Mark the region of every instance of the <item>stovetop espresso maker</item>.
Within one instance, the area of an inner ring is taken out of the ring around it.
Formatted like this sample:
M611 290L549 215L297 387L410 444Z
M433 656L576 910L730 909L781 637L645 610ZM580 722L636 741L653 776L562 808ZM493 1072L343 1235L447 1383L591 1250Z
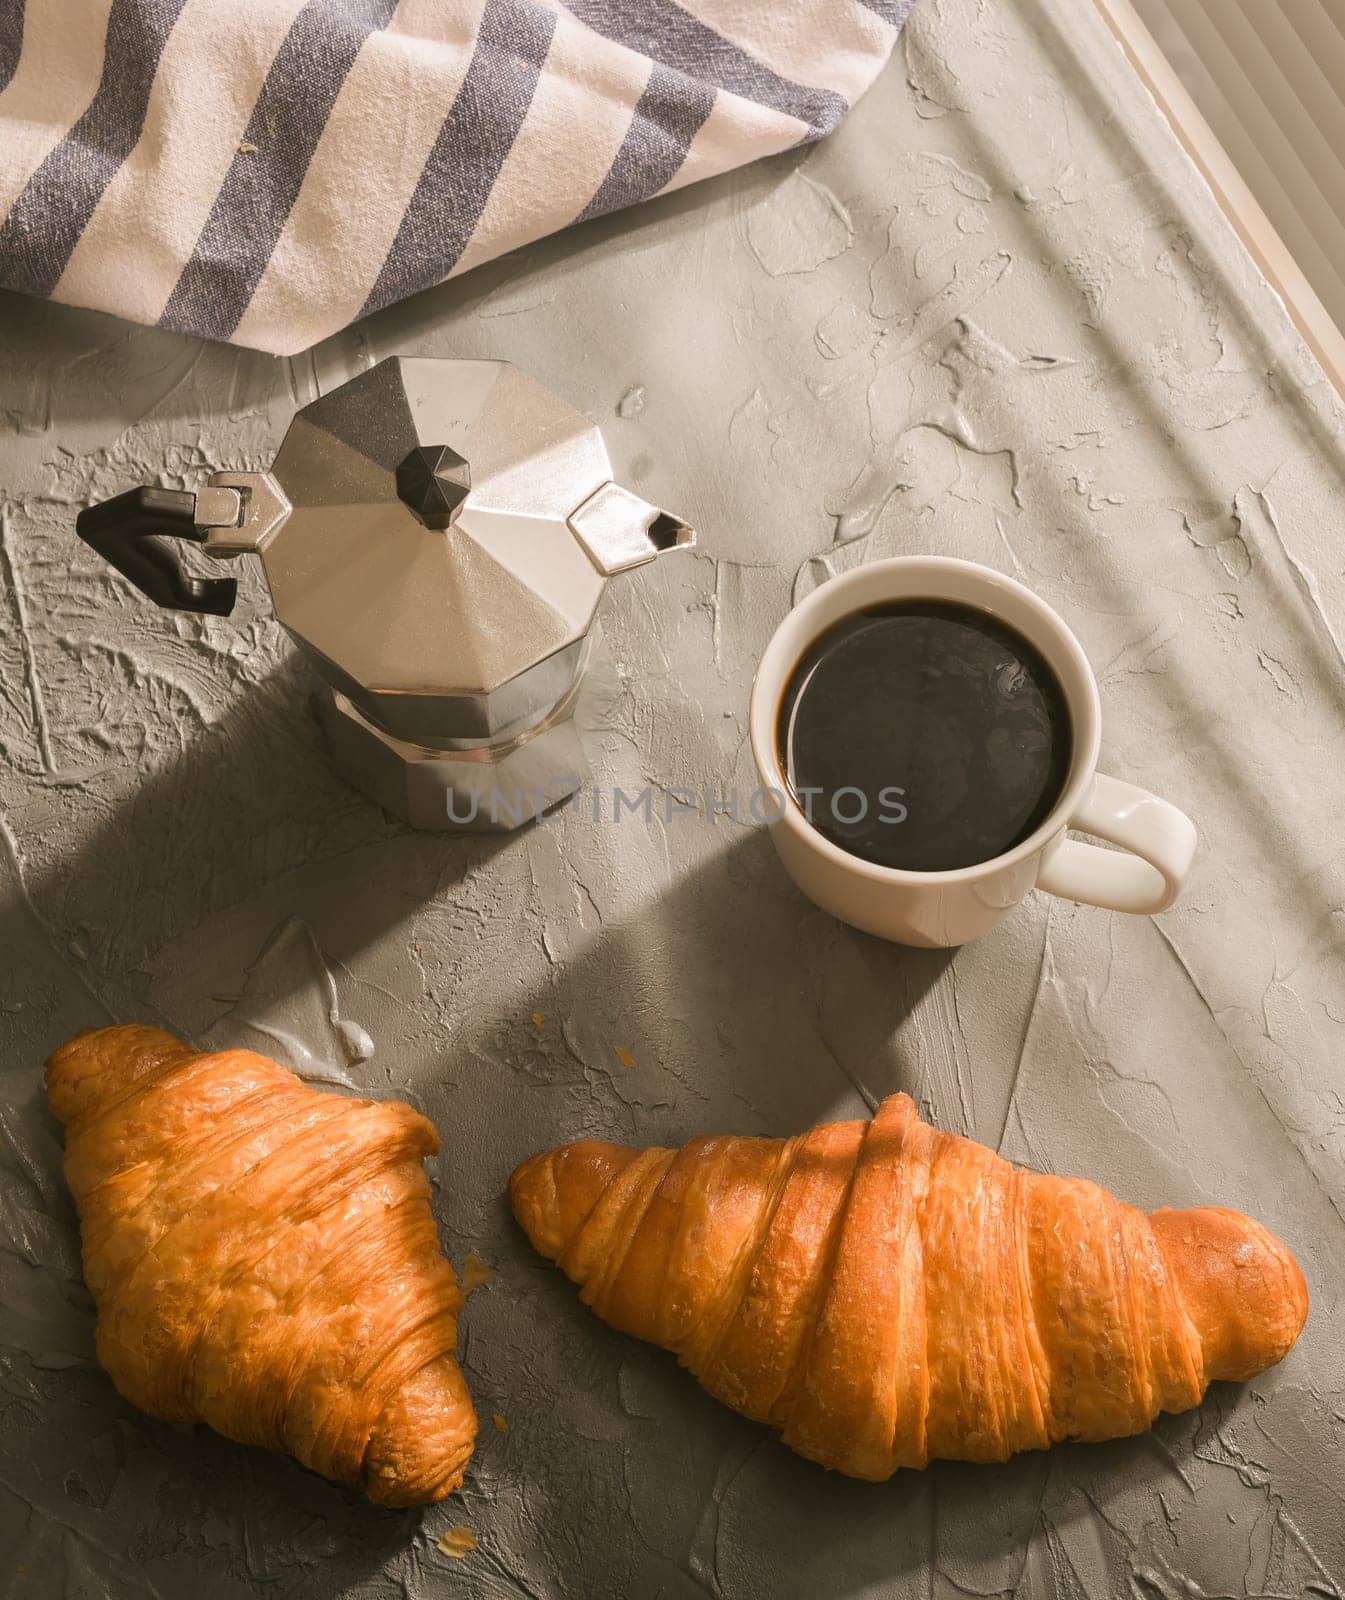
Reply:
M598 637L597 613L609 577L695 542L689 525L617 485L599 428L508 362L391 357L297 412L269 473L216 473L195 493L142 487L88 508L76 519L79 536L153 601L164 607L228 616L238 589L232 577L190 577L172 540L196 541L210 557L260 555L277 616L322 678L317 710L335 764L352 783L418 828L508 829L575 792L587 771L572 713Z

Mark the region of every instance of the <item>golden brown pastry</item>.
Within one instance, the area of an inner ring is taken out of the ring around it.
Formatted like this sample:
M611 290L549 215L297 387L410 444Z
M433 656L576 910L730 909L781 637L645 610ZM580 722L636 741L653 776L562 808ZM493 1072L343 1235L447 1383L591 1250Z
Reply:
M1091 1182L1024 1172L975 1142L923 1124L910 1098L886 1098L871 1122L828 1123L792 1140L700 1136L677 1151L584 1141L539 1154L517 1168L509 1184L514 1213L536 1248L581 1285L582 1299L612 1326L674 1351L708 1391L743 1414L776 1427L793 1450L852 1476L877 1480L938 1457L992 1462L1064 1439L1103 1440L1142 1432L1160 1413L1196 1406L1212 1379L1246 1379L1282 1358L1302 1328L1308 1307L1304 1279L1288 1250L1257 1223L1231 1210L1203 1208L1142 1214Z
M51 1109L65 1125L64 1170L80 1214L85 1278L98 1306L98 1357L125 1398L165 1421L204 1421L232 1439L289 1452L307 1466L391 1506L440 1500L459 1485L472 1450L477 1421L454 1351L461 1296L452 1269L440 1254L421 1161L439 1148L433 1126L409 1106L316 1092L275 1062L243 1049L203 1055L154 1027L120 1026L80 1034L48 1058L46 1078Z

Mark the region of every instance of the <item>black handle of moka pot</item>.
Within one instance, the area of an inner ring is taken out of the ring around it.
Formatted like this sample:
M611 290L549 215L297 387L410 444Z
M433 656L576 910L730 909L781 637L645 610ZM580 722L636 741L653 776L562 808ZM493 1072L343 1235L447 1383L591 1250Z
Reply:
M208 533L194 523L196 496L189 492L140 487L88 507L76 517L76 534L150 599L163 608L224 616L230 615L236 601L237 583L233 578L196 578L187 573L171 541L179 538L202 544Z

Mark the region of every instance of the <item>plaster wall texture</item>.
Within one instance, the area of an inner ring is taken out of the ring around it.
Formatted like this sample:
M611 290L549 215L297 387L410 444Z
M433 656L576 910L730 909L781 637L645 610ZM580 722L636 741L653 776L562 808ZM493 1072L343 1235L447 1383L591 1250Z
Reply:
M288 362L14 298L0 299L0 1219L0 1575L14 1597L645 1597L1339 1596L1345 1583L1345 1347L1338 1333L1345 1252L1343 719L1345 617L1340 412L1282 314L1091 12L1064 0L919 0L890 70L828 142L545 242L382 315ZM1202 842L1186 895L1160 919L1128 919L1035 896L1001 929L953 955L891 948L838 925L799 898L750 820L561 814L508 839L416 836L349 791L327 767L306 702L312 686L250 569L232 622L156 613L73 540L78 506L142 480L189 486L213 469L265 466L295 405L390 353L509 357L603 424L620 479L698 526L700 547L612 585L588 721L597 784L750 791L744 717L753 662L794 596L855 562L916 550L972 557L1024 578L1064 614L1095 661L1105 705L1104 769L1159 790L1198 820ZM1309 1278L1314 1313L1283 1366L1133 1440L865 1484L823 1474L705 1396L665 1355L605 1330L513 1228L502 1196L508 1171L534 1148L585 1134L670 1144L701 1130L780 1134L864 1109L901 1087L934 1119L1040 1168L1091 1175L1136 1204L1233 1203L1289 1240ZM417 1103L442 1130L435 1205L447 1251L493 1268L464 1311L461 1351L485 1427L462 1497L420 1514L382 1514L287 1462L139 1416L97 1370L57 1132L40 1102L41 1058L79 1026L155 1018L200 1038L254 1042L316 1076ZM471 1524L481 1549L454 1563L435 1544L453 1523Z

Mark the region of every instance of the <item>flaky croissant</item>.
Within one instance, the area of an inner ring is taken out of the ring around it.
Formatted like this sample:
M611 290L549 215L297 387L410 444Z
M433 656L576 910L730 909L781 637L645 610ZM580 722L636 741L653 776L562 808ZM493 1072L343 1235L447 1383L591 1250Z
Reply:
M883 1100L872 1121L829 1123L791 1140L697 1137L678 1151L583 1141L536 1155L515 1170L509 1186L514 1213L536 1248L582 1286L581 1296L608 1324L675 1352L710 1393L755 1420L770 1423L799 1454L857 1477L877 1480L938 1457L992 1462L1064 1439L1103 1440L1141 1432L1161 1412L1194 1407L1213 1379L1246 1379L1282 1358L1300 1332L1308 1309L1304 1279L1288 1250L1257 1223L1229 1209L1160 1210L1147 1217L1091 1182L1023 1172L974 1141L923 1124L908 1096Z
M234 1440L289 1452L306 1465L389 1506L440 1500L459 1485L472 1450L477 1420L454 1352L461 1297L452 1269L439 1251L422 1160L439 1148L434 1128L409 1106L315 1091L282 1066L246 1050L201 1055L158 1028L123 1026L82 1033L48 1058L46 1081L51 1108L65 1126L64 1172L79 1209L85 1278L98 1306L98 1357L125 1398L169 1422L203 1421Z

